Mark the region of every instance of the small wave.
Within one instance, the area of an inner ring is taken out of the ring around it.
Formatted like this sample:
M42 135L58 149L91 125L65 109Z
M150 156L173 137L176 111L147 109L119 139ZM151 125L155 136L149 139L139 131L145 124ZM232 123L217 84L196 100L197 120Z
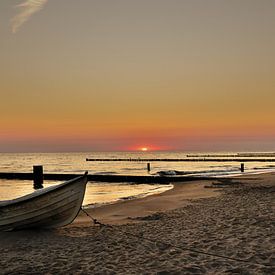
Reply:
M138 168L135 167L131 168L126 168L128 167L124 168L121 170L127 171L131 171L132 170L137 171L141 171L146 169L146 167L142 167Z
M164 171L160 171L156 173L157 175L162 176L171 176L178 175L182 175L182 172L174 170L168 170ZM184 171L183 173L185 173Z
M270 169L274 169L275 167L275 165L266 165L268 166L259 167L255 167L252 169L257 170L261 170Z
M147 191L149 192L144 192L137 195L124 197L119 198L119 200L125 201L127 200L131 200L141 198L143 198L150 195L157 194L154 192L152 192L152 190Z
M240 170L240 168L238 167L233 168L224 170L216 170L218 169L213 170L209 170L193 171L186 171L168 170L159 171L153 175L166 176L170 176L189 175L196 175L221 174L228 174L241 171Z
M3 166L0 166L1 169L4 169L11 168L11 166L7 166L1 165Z
M150 190L156 190L164 188L162 187L164 186L160 186L158 187L153 188Z
M232 165L209 165L209 168L221 168L232 167ZM234 168L235 168L235 167L234 166Z
M116 203L118 201L110 201L110 202L94 203L89 204L85 205L83 205L83 208L86 209L96 208L106 205L108 205Z
M119 174L116 172L109 171L109 172L106 171L102 172L97 172L92 174L95 175L110 175Z
M134 196L122 197L118 199L120 200L132 200L137 198L140 196L136 195L138 196Z

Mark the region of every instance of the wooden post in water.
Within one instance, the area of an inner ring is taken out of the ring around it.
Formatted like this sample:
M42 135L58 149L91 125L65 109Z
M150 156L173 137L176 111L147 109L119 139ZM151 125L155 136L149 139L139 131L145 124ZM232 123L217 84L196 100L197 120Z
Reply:
M39 189L43 188L43 166L41 165L37 165L33 166L33 180L34 184L33 185L34 189Z
M147 163L147 170L149 173L151 169L150 164L151 163Z
M244 169L244 163L241 163L241 172L244 172L245 167Z

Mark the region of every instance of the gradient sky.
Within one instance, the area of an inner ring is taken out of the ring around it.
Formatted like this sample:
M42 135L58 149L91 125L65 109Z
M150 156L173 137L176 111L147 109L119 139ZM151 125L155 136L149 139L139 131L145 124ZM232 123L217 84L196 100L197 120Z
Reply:
M248 151L275 150L275 0L57 0L49 0L40 11L36 12L13 33L14 18L23 9L15 6L26 1L0 0L0 152L100 151L133 150L144 145L158 150Z

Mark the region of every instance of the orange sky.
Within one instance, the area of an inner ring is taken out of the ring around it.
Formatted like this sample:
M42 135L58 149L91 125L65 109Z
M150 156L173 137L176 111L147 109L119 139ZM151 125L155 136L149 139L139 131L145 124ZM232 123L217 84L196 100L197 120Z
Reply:
M0 1L1 64L0 69L1 78L0 85L1 98L0 105L0 151L76 151L127 150L144 146L160 150L275 150L275 16L275 2L250 0L235 1L223 0L196 1L160 0L146 0L132 1L126 0L86 1L62 0L45 2L39 11L31 10L29 19L16 27L16 32L12 34L12 24L19 20L20 9L13 6L26 1Z

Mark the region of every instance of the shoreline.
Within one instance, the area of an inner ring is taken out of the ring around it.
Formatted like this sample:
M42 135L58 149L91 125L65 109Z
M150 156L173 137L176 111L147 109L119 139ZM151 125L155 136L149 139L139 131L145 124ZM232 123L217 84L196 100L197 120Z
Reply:
M175 188L160 194L99 208L93 213L100 222L110 222L111 226L95 226L82 213L75 222L68 226L54 230L30 230L14 232L0 232L0 240L1 246L0 257L1 273L6 274L35 273L50 274L71 273L93 274L97 273L112 274L166 274L171 273L194 274L271 274L274 270L275 251L274 244L274 212L275 173L256 175L246 175L229 179L216 180L215 188L204 188L204 185L212 184L212 180L208 181L176 184Z
M100 208L105 206L112 205L119 203L124 202L135 200L145 198L149 196L156 195L163 193L170 190L174 188L174 185L172 184L168 184L162 185L163 184L159 185L162 187L166 185L167 189L163 191L153 192L141 193L137 195L132 195L124 197L119 198L115 200L105 202L89 203L91 204L82 205L82 209L83 208L86 210ZM153 184L152 184L150 185L155 185ZM160 187L157 188L160 189ZM168 188L169 186L169 190Z
M189 204L192 204L193 200L214 197L221 195L220 189L216 188L204 188L213 182L223 180L242 180L251 179L255 176L267 176L275 174L275 172L262 173L257 173L216 178L210 178L207 180L198 180L182 182L173 182L173 188L161 193L149 195L144 197L118 201L111 203L107 203L94 208L85 208L89 215L101 222L109 224L123 224L139 222L136 218L140 218L158 213L167 211L183 207ZM70 226L77 226L90 224L91 220L87 215L80 211L76 219Z
M219 195L218 191L204 188L204 185L208 184L214 180L198 180L190 182L173 183L173 188L161 193L149 195L141 198L134 198L130 200L123 201L119 201L94 208L84 208L91 216L104 223L113 224L122 224L138 222L135 218L151 215L156 213L170 210L186 206L188 204L192 203L192 200L196 199L213 197ZM75 221L70 226L77 226L90 224L91 220L81 211Z

